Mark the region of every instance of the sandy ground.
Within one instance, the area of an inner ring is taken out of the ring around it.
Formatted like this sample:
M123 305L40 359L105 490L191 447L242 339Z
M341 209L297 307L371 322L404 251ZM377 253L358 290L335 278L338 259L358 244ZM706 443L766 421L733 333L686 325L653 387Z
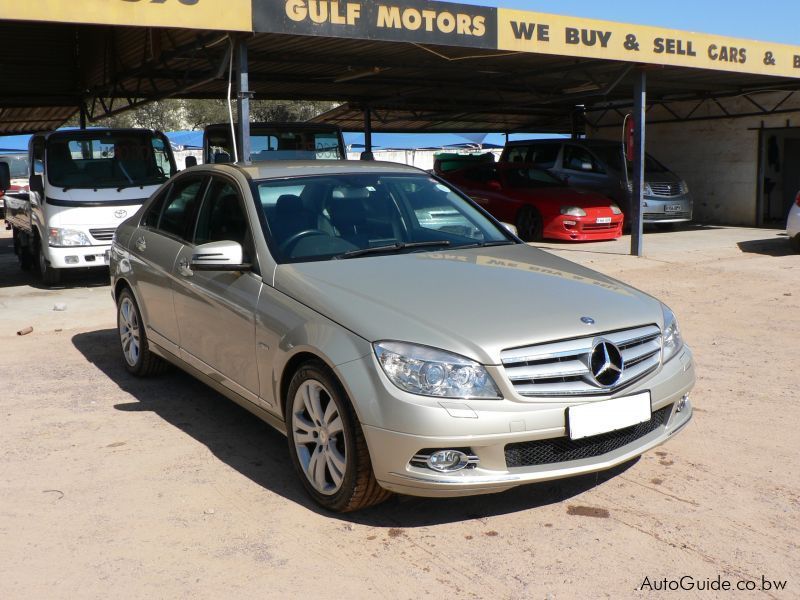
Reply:
M770 230L696 228L647 236L647 258L624 256L626 241L578 246L548 245L554 252L613 275L667 301L679 315L685 337L695 351L699 378L693 396L697 412L691 425L668 444L616 470L594 476L521 488L499 495L451 500L396 498L379 507L347 517L323 513L308 501L288 462L285 440L246 412L179 371L148 382L136 380L123 371L114 332L114 310L104 277L71 278L64 290L45 290L17 271L6 231L0 238L0 598L512 598L800 598L800 401L800 255L790 254L785 236ZM683 577L729 581L788 580L785 591L729 592L658 592L640 588ZM35 332L19 338L14 332L31 324Z

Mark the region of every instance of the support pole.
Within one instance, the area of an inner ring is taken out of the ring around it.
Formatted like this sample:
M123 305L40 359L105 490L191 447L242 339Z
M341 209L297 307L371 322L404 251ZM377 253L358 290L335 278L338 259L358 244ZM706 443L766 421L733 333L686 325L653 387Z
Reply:
M247 164L251 164L250 107L250 100L253 94L249 89L249 76L248 47L244 41L239 41L237 45L238 80L237 113L238 111L237 128L237 136L239 140L239 158L242 163Z
M361 160L374 160L372 141L371 109L368 105L364 110L364 127L365 149L361 156Z
M635 82L633 116L635 125L634 136L634 153L631 203L630 207L631 237L631 255L639 257L643 256L643 230L642 211L645 176L645 147L646 137L645 133L646 117L646 73L638 70Z
M79 126L81 130L85 130L87 127L87 112L85 103L81 102L79 106Z

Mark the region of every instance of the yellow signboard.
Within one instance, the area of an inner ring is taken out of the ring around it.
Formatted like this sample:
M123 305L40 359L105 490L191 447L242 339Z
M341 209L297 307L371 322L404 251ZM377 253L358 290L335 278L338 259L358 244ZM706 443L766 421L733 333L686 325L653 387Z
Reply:
M252 0L38 0L0 0L0 19L58 22L183 28L234 31L252 31Z
M800 47L776 44L659 28L499 8L498 13L498 48L504 50L626 61L659 65L677 66L800 78Z

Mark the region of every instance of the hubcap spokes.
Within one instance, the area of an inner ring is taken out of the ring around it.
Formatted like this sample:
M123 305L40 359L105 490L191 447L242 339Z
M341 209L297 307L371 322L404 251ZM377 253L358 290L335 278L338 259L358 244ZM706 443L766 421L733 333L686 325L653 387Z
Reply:
M346 442L342 421L336 405L328 391L318 381L308 380L303 383L297 391L293 400L292 419L292 433L299 461L308 480L317 491L326 495L332 495L341 488L346 469Z
M119 314L119 326L120 338L124 356L129 365L135 367L139 359L140 347L140 334L138 316L136 311L131 301L126 297L120 305Z

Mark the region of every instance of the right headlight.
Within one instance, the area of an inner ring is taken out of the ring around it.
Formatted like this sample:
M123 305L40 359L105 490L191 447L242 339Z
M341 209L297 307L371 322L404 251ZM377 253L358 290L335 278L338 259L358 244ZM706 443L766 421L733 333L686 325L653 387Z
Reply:
M51 228L49 231L49 245L55 247L91 246L91 242L86 234L81 231L69 229Z
M502 399L501 395L493 380L483 366L462 356L424 346L401 342L383 341L374 344L374 351L384 372L391 382L400 389L413 394L433 397L467 399L471 398L492 399Z
M579 217L583 217L587 214L583 208L574 206L562 206L560 210L560 214L565 215Z
M662 336L663 342L663 363L667 362L676 356L683 347L683 339L681 335L675 315L667 306L662 304L662 308L664 319L664 328Z

